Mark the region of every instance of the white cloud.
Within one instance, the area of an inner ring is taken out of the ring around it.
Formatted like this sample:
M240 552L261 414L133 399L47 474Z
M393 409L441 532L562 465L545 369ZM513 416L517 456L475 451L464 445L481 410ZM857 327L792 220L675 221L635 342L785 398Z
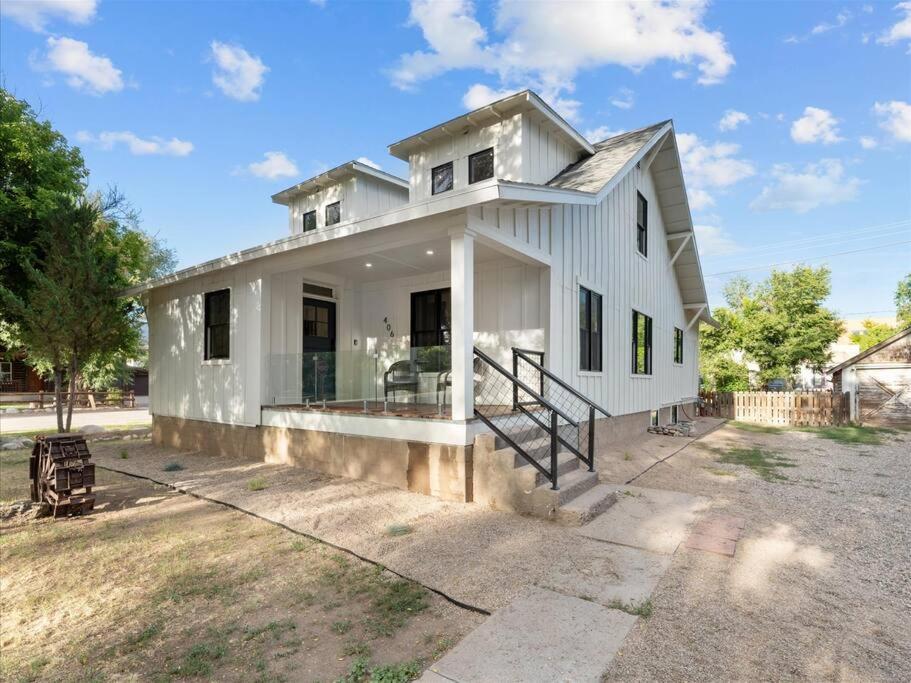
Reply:
M694 229L699 252L700 256L705 257L723 256L735 253L742 249L729 235L725 230L717 226L707 225L694 225Z
M892 45L905 40L911 41L911 2L900 2L893 8L904 15L877 39L878 44ZM911 42L909 42L909 51L911 51Z
M265 75L270 70L258 57L252 55L239 45L232 45L213 40L210 45L212 59L216 65L216 69L213 73L213 83L227 96L240 101L254 101L259 99Z
M865 136L861 136L859 139L859 143L863 149L868 150L876 148L878 145L877 141L873 137Z
M838 121L829 110L809 106L804 109L804 115L792 123L791 130L791 137L796 143L805 144L819 142L826 144L832 144L844 140L839 136Z
M750 117L746 113L731 109L724 112L724 114L720 120L718 126L720 130L725 131L735 130L741 123L750 123Z
M755 211L782 210L790 210L800 213L805 213L820 206L839 204L856 198L862 181L855 177L847 177L842 163L835 159L824 159L816 163L808 164L801 172L786 164L776 165L771 172L775 182L763 188L760 195L752 201L749 207Z
M612 129L607 126L600 126L592 129L588 129L583 132L583 136L589 141L593 143L600 142L607 139L621 134L626 131Z
M690 205L695 211L714 205L714 199L710 192L711 189L728 187L755 174L755 169L752 162L734 157L741 148L738 144L718 142L707 144L702 141L695 134L681 133L676 136L687 186Z
M845 26L851 19L853 15L849 10L841 10L832 21L823 21L813 26L807 34L801 36L795 35L790 35L784 39L784 43L795 44L805 42L811 38Z
M478 109L500 99L502 99L519 91L519 89L503 89L497 90L483 84L473 84L467 90L462 99L463 105L470 110Z
M360 163L373 168L377 170L382 170L382 167L378 164L365 156L361 156L355 160Z
M889 102L875 102L874 111L880 119L880 127L889 132L896 140L904 142L911 142L911 104L906 102L893 100Z
M634 92L631 89L623 87L618 92L610 101L613 106L622 109L630 109L634 106L635 98Z
M85 24L93 19L97 8L97 0L4 0L0 5L0 15L6 16L29 29L38 32L43 32L47 24L56 19L77 24Z
M474 4L468 0L411 0L410 25L420 28L427 45L426 49L401 55L389 76L396 87L409 91L425 80L451 70L475 69L498 75L501 89L532 87L564 115L578 112L578 103L563 96L573 92L575 75L581 70L609 64L617 64L638 71L659 60L670 60L696 69L698 82L707 85L723 81L735 63L722 33L707 29L703 23L707 1L672 0L645 2L605 3L503 0L494 11L493 29L503 38L495 41L476 16Z
M86 43L65 37L48 37L47 42L48 50L43 60L32 65L37 69L59 72L65 76L67 84L73 88L95 95L123 90L124 84L121 71L115 67L109 58L93 54Z
M249 172L255 176L272 180L284 177L299 176L299 170L295 163L282 152L278 151L270 151L265 153L263 161L250 163L247 168Z
M194 146L191 142L173 138L169 140L155 136L145 139L138 136L130 131L104 131L96 135L85 131L79 131L76 135L77 141L86 144L95 144L106 150L110 150L120 143L126 145L130 152L135 155L149 155L186 156L193 152Z

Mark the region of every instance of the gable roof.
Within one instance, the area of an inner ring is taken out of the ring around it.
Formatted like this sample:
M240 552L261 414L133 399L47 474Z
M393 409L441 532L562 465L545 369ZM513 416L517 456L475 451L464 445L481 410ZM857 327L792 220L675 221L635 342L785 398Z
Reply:
M594 148L589 141L577 131L534 92L527 89L495 101L489 104L403 139L388 146L388 151L393 156L408 162L410 153L414 150L463 132L467 129L488 126L506 117L524 111L535 110L556 126L566 140L573 146L587 154L594 154Z
M271 198L274 203L288 205L291 198L299 194L309 194L328 186L337 184L342 181L359 173L399 187L408 190L409 186L408 181L355 160L352 160L309 179L300 182L275 194Z
M597 193L663 128L670 123L670 119L659 123L615 136L595 144L593 154L568 167L547 183L548 186Z
M908 326L894 335L876 344L835 366L827 370L830 374L842 370L846 367L850 366L890 345L906 336L911 335L911 326Z

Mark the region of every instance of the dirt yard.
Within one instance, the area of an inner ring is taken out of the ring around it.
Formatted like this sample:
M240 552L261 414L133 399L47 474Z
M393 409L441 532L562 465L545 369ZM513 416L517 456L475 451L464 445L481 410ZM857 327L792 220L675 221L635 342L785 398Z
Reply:
M0 679L25 681L178 680L201 676L230 681L308 681L359 680L408 681L480 622L484 617L455 607L438 596L348 554L241 513L126 476L98 470L100 506L88 517L57 521L14 516L0 521ZM0 454L0 505L27 498L27 451L13 451ZM128 454L138 443L106 444Z
M714 501L713 511L745 518L747 524L734 558L680 549L652 596L652 617L638 621L604 678L608 681L745 680L911 681L911 433L847 429L788 430L729 424L696 442L634 481L637 486L668 489L707 496Z

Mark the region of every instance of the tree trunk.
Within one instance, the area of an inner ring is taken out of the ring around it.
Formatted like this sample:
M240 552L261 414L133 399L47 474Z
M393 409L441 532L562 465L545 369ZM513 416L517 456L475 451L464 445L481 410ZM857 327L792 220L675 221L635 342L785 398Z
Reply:
M55 390L55 407L57 419L57 425L58 433L62 433L64 431L63 426L63 415L62 394L63 372L62 368L55 365L54 370Z
M70 378L69 382L70 388L66 426L66 432L70 432L73 409L75 401L76 383L77 359L75 352L70 360Z

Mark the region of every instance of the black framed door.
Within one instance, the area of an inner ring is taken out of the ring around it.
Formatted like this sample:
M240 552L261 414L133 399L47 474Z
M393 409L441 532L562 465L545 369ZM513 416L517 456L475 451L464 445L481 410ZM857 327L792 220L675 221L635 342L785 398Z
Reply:
M314 401L335 400L336 348L336 306L334 302L316 299L304 298L302 312L302 399Z

